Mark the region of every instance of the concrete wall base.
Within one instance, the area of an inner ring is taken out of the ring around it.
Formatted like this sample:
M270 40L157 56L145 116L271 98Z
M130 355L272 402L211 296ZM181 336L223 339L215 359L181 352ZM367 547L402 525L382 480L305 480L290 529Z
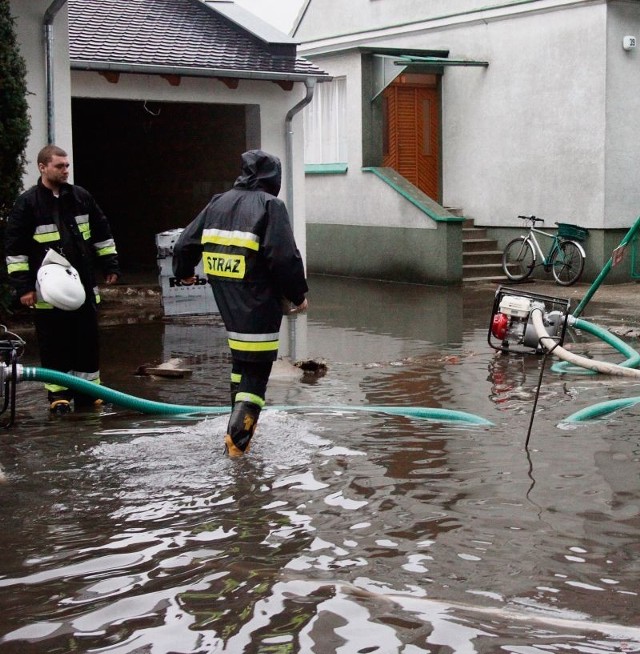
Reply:
M441 285L456 285L462 283L462 223L439 223L436 229L420 229L313 223L307 224L307 267L309 273L323 274L410 283Z

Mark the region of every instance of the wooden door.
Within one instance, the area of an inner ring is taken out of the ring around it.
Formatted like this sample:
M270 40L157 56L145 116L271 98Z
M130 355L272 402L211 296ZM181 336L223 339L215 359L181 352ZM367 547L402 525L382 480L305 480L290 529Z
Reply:
M391 167L434 200L439 201L440 191L440 96L437 84L419 84L411 83L409 75L401 75L398 80L388 87L384 92L385 114L385 137L383 165ZM435 76L413 76L430 78Z

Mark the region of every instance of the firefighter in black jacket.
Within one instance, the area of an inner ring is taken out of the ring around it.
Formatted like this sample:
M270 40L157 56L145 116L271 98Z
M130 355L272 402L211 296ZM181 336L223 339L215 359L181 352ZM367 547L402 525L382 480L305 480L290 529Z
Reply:
M8 217L5 234L5 251L8 276L22 305L35 309L34 318L42 366L76 376L100 384L97 307L99 295L94 274L94 262L101 264L107 285L115 283L119 275L118 259L114 239L107 219L93 198L85 189L67 183L70 165L67 153L56 145L47 145L39 152L37 162L41 177L36 185L20 195ZM64 303L58 308L44 301L36 292L36 279L38 271L49 248L60 254L77 270L87 298L77 310L65 310ZM94 404L93 399L56 384L46 384L51 412L66 413L71 410L70 400L74 400L76 406Z
M173 269L176 277L186 283L194 283L194 268L201 259L228 334L228 343L232 353L231 396L232 411L225 438L226 451L231 456L239 456L248 450L260 412L265 404L266 390L273 362L277 357L284 301L292 303L294 312L307 309L305 294L308 290L302 259L296 246L285 204L277 198L281 184L281 165L278 158L259 150L252 150L242 154L242 171L231 190L213 197L207 206L183 231L174 247Z

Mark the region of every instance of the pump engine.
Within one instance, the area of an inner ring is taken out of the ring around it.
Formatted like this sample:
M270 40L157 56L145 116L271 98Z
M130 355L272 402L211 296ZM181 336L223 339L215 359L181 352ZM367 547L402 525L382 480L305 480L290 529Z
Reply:
M499 287L495 296L487 340L492 348L506 352L543 352L536 330L531 320L531 312L538 308L542 313L544 327L550 337L560 344L564 341L569 310L569 300L540 295L506 287Z

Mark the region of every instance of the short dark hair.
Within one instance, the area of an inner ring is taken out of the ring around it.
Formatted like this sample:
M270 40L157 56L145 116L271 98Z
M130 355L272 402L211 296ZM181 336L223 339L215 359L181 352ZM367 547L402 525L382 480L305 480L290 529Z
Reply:
M55 145L50 144L41 149L37 157L37 163L38 165L42 164L46 166L53 158L54 156L63 157L67 157L68 155L66 151L59 147Z

